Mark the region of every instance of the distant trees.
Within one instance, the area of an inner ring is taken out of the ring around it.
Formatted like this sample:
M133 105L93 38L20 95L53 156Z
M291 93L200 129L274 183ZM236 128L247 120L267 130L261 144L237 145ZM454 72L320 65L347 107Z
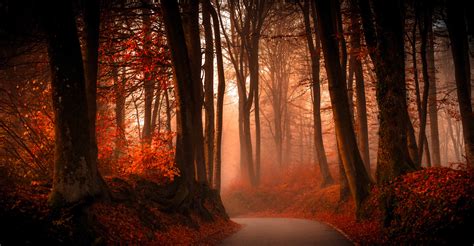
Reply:
M228 1L228 7L230 16L231 28L231 36L224 32L231 62L235 70L239 97L239 128L240 152L241 174L253 187L259 183L261 155L260 137L259 88L259 45L262 26L269 9L269 2L258 0L248 0L246 1ZM253 150L251 136L250 118L252 106L254 106L255 128L255 162L253 155ZM247 88L247 75L249 79L249 85Z
M282 172L301 161L318 163L323 186L333 184L332 167L340 163L342 195L347 193L348 186L359 208L369 191L371 169L375 167L377 183L384 184L403 174L421 168L422 159L436 167L448 162L451 151L455 161L463 161L464 152L468 163L473 164L473 125L468 26L462 3L454 2L439 3L422 0L412 2L367 0L274 2L255 0L231 1L152 1L104 2L85 0L76 5L70 1L53 0L37 12L42 22L18 18L32 14L30 10L16 14L23 7L9 2L0 10L10 15L0 25L0 72L4 82L0 86L0 165L18 169L10 172L25 179L41 178L47 180L55 170L51 202L57 205L76 202L105 194L107 189L99 173L124 175L135 173L167 177L170 184L165 200L173 206L193 203L193 191L202 187L221 188L224 99L226 92L226 77L235 84L241 177L253 187L259 186L262 168L278 166ZM371 167L370 146L375 147L378 126L377 166ZM43 97L51 95L54 103L50 105ZM173 143L176 125L176 150ZM333 125L337 134L334 144ZM56 6L65 10L56 13ZM226 93L234 93L232 86ZM438 25L442 19L447 25ZM107 35L98 35L106 29ZM225 105L231 107L229 99Z

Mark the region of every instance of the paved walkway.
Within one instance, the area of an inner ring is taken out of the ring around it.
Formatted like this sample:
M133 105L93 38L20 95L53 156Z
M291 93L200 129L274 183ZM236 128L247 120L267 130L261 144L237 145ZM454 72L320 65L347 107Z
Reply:
M316 221L300 219L284 218L234 218L233 221L242 225L242 229L223 241L222 245L244 245L248 246L255 245L314 245L329 245L333 246L342 245L353 245L346 237L333 228L325 224Z

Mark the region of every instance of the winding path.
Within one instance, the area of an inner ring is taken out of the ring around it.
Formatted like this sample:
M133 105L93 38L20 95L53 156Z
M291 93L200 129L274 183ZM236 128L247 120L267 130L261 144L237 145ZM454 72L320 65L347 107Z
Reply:
M353 245L346 237L333 228L325 224L316 221L300 219L284 218L234 218L233 221L242 225L242 229L223 241L221 245L297 245L329 245L333 246L342 245Z

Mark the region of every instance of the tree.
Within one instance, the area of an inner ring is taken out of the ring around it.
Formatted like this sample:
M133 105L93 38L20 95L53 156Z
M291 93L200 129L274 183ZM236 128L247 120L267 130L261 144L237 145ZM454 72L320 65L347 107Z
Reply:
M365 38L374 67L377 79L377 85L376 92L379 109L379 140L376 176L377 181L382 184L387 182L398 176L415 169L414 164L409 154L408 150L407 133L410 128L408 115L406 98L405 77L404 40L403 41L404 29L403 6L402 1L390 1L386 2L374 1L375 27L373 22L372 13L368 0L360 0L359 3L363 25Z
M194 118L194 106L197 102L194 91L197 90L196 82L192 80L196 77L192 75L191 62L188 53L188 49L184 48L186 44L182 21L180 16L178 3L173 0L167 0L162 2L162 12L167 38L171 53L171 58L173 66L175 93L177 102L176 137L176 151L175 158L176 164L180 171L180 177L175 181L178 187L172 199L172 205L179 206L189 204L189 200L194 190L194 169L195 157L193 143L194 138L193 133L196 127Z
M214 35L216 55L217 64L218 80L218 87L216 107L215 139L214 154L214 163L213 180L214 182L213 187L219 191L221 187L221 150L223 122L223 107L225 88L225 79L222 50L221 40L218 17L216 11L213 6L208 6L208 10L209 10L212 18L214 30ZM210 4L210 2L206 0L205 4Z
M85 41L84 64L86 94L88 107L89 125L91 135L92 161L97 162L97 155L96 126L97 102L97 82L98 64L99 42L100 16L100 7L98 1L86 0L84 3L84 31Z
M309 1L304 1L304 6L300 4L300 7L303 13L303 18L305 26L305 35L310 53L312 78L312 94L313 116L313 132L316 154L323 179L322 185L325 186L334 182L329 170L322 135L321 117L320 113L321 107L320 70L320 55L321 51L319 29L317 26L316 15L313 5L310 9ZM310 21L310 10L316 35L315 42L314 44Z
M144 99L144 113L143 126L142 141L147 144L151 144L152 130L152 115L154 92L154 86L155 82L151 72L153 65L151 61L151 56L145 54L143 64L143 77ZM142 2L143 13L142 17L143 25L142 24L143 32L143 49L145 53L151 48L151 23L150 16L151 12L149 8L150 7L147 1Z
M258 185L260 173L260 129L259 96L259 45L262 26L270 6L267 2L260 0L249 0L241 2L235 1L229 1L229 7L232 36L231 38L224 32L230 58L236 72L236 76L239 99L239 124L240 154L241 172L243 177L248 180L252 187ZM253 104L254 106L255 126L256 158L254 163L253 156L253 151L251 137L250 116ZM246 80L248 70L249 78L249 87L247 90Z
M207 182L206 173L206 169L204 157L203 130L202 122L203 90L201 80L201 53L199 27L199 1L188 0L182 2L183 15L182 20L184 31L186 46L188 50L188 56L190 63L193 83L195 88L192 92L195 100L193 104L191 104L194 113L192 119L195 126L195 130L191 132L193 136L193 143L195 159L196 178L199 182L203 183Z
M428 36L427 57L428 68L430 85L429 89L428 102L428 111L430 123L431 152L432 160L431 160L434 167L441 167L440 147L439 132L438 128L437 97L437 84L435 62L435 58L434 41L435 37L433 30L433 16L430 16L430 23L427 27Z
M205 57L204 70L204 97L205 119L204 153L207 179L211 187L213 183L214 147L214 134L215 130L214 123L214 79L213 81L214 73L214 56L213 35L211 23L210 8L212 8L211 4L207 0L202 2L204 34L205 38L205 49L204 53Z
M421 48L422 72L424 86L421 103L419 106L420 130L419 131L419 143L418 156L421 161L423 154L423 147L428 148L426 137L426 125L428 109L428 101L430 82L430 78L428 68L427 53L428 31L428 26L432 26L432 7L429 1L421 1L419 8L423 9L421 15L417 17L419 18L418 24L421 38ZM430 160L428 151L426 151L428 159L426 160ZM430 165L429 161L428 162L428 166Z
M461 118L464 141L466 158L467 163L474 166L474 118L471 101L471 78L470 69L469 48L467 38L466 27L464 15L459 13L464 13L463 9L464 7L461 2L447 1L447 6L446 10L447 14L447 20L446 22L448 30L455 70L455 77L459 107Z
M362 161L360 153L358 149L355 135L353 125L347 123L351 121L351 115L349 109L346 82L343 75L344 70L341 66L338 42L333 39L336 37L337 28L335 24L337 20L337 1L316 1L316 7L318 22L318 26L321 34L320 38L324 55L326 72L328 77L329 89L334 119L338 146L341 156L342 161L351 192L356 204L356 209L359 213L362 203L369 194L371 181Z
M357 9L358 8L356 0L350 0L350 17L351 21L350 23L351 27L350 44L351 46L350 59L353 65L353 70L355 75L356 91L356 95L357 99L356 103L357 113L357 120L358 132L357 136L359 149L366 168L369 174L371 172L369 148L368 125L367 116L366 101L364 79L361 58L362 54L360 42L361 38L360 36L362 32L361 27L360 20ZM348 80L353 80L350 76Z
M263 109L261 112L262 116L268 123L269 128L275 147L275 156L277 167L282 170L289 165L288 160L284 160L284 154L290 154L283 146L286 139L286 132L290 129L286 125L291 122L287 118L288 107L291 102L290 93L289 91L291 74L294 70L295 52L291 48L292 39L285 38L284 35L295 30L296 19L292 9L287 7L284 3L278 3L273 5L272 11L267 19L267 24L265 30L265 37L260 47L262 68L260 75L262 83L262 108L265 109L265 102L269 102L272 115L268 117Z
M46 4L43 18L44 26L47 36L49 60L51 71L51 80L53 95L53 104L55 116L55 158L53 186L50 197L50 203L54 206L60 206L66 204L75 203L104 194L105 190L93 155L94 143L90 128L90 118L86 96L86 91L84 69L72 5L71 1L53 1ZM94 54L89 54L87 64L91 64L88 70L89 79L93 77L93 64L97 64L97 60L94 61ZM88 36L92 41L88 46L89 52L93 48L93 36ZM56 7L62 11L55 12ZM96 89L88 87L92 90Z

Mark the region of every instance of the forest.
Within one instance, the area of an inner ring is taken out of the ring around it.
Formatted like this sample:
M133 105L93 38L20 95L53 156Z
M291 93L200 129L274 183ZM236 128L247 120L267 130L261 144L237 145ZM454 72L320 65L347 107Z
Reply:
M0 0L0 245L400 245L474 245L474 118L473 109L474 15L469 1L447 0L35 0Z

